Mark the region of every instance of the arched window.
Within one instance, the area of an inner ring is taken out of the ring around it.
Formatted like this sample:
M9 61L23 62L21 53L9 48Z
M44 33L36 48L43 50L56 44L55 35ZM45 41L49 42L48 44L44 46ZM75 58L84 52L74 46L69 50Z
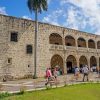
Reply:
M91 39L89 40L88 41L88 47L91 48L95 48L95 42Z
M71 36L69 35L65 37L65 45L68 46L75 46L75 39Z
M28 45L27 44L26 49L27 54L32 54L33 50L32 45Z
M78 41L78 47L86 47L86 42L84 38L78 38L77 43Z
M49 43L51 44L62 45L62 38L59 34L55 33L52 33L49 37Z

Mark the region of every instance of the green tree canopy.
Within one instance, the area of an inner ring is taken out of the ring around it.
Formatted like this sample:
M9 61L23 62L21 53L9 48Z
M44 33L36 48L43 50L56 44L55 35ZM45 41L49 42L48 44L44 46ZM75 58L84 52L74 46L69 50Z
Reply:
M47 11L47 0L28 0L27 3L29 9L31 13L37 10L40 14L43 10L46 11Z

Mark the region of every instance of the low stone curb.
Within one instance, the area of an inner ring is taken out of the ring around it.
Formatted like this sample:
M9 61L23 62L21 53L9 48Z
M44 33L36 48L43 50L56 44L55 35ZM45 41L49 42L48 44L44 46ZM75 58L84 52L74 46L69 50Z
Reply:
M68 83L55 86L50 87L52 88L57 88L61 87L74 85L81 84L96 83L99 83L100 85L100 81L91 81L89 82L79 82L75 83L77 82L73 83L75 82L71 83ZM26 92L35 91L42 90L46 90L48 88L44 87L40 87L42 88L37 88L26 90L24 91ZM21 91L13 91L9 92L9 90L8 93L15 94L15 93L19 93ZM8 91L2 91L2 93L4 93Z

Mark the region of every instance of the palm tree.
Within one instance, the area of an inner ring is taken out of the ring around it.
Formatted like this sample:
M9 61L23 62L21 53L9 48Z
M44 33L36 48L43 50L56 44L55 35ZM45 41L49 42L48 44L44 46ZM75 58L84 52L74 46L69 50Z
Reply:
M37 78L36 72L37 64L37 39L38 35L37 37L38 29L38 13L40 13L44 10L45 11L47 11L47 0L27 0L27 5L31 13L34 12L35 14L35 32L34 45L34 74L33 78Z

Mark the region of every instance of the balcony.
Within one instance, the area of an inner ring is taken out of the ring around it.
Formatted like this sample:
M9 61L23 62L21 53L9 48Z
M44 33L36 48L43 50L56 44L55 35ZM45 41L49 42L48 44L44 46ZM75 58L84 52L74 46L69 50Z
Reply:
M63 50L63 45L60 45L50 44L50 49L53 50Z
M97 52L100 53L100 49L97 49Z
M67 50L76 51L77 49L77 47L71 46L65 46L65 50Z
M77 51L78 49L78 51L87 52L88 50L88 48L84 47L78 47Z
M63 48L63 45L50 44L50 50L57 50L64 51L62 50L70 51L68 50L73 51L86 52L94 52L92 53L100 52L100 49L88 48L84 47L80 47L68 46L64 46Z
M97 49L93 48L88 48L88 51L91 52L97 52Z

